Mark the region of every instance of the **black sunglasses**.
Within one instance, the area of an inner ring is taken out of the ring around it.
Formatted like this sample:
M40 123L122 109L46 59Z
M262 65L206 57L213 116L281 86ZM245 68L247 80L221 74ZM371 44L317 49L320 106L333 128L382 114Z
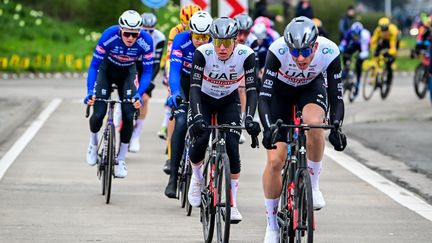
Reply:
M127 38L131 36L134 38L137 38L139 34L140 33L134 32L124 32L123 30L122 35Z

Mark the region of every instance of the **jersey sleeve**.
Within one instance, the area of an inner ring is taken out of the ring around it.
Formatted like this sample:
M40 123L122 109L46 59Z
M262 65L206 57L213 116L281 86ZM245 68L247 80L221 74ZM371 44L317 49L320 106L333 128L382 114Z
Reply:
M340 59L338 55L329 65L327 69L327 89L329 104L329 111L330 121L332 125L335 121L339 121L340 125L342 125L344 117L344 108L343 95L342 91L343 87L341 79L341 63Z
M152 69L154 60L153 59L154 54L153 49L153 41L150 35L146 33L143 31L141 31L141 35L142 35L146 45L142 46L142 69L143 71L140 79L138 88L137 93L141 96L143 95L152 80Z
M255 55L253 52L245 59L244 64L245 75L246 95L246 116L250 116L253 118L254 116L257 104L257 98L256 81L257 79L255 67Z
M267 54L266 60L264 68L264 74L262 80L262 84L261 89L259 95L258 107L260 119L264 129L269 129L272 123L271 118L271 101L273 93L273 86L276 81L277 83L277 78L278 70L280 69L281 65L280 61L272 51L269 51Z
M201 114L200 108L201 100L201 88L204 68L206 64L206 61L204 55L197 49L194 54L190 78L191 78L190 83L190 106L192 113L192 117L195 118L196 116Z
M107 54L109 50L108 51L108 47L105 43L112 37L112 33L111 28L107 28L102 34L95 48L93 55L92 60L89 67L87 79L87 93L88 95L93 94L93 91L97 76L97 73L100 65Z
M168 61L170 62L169 79L168 83L171 90L171 93L180 93L181 88L180 81L181 70L183 61L183 52L181 46L183 44L183 40L182 35L177 35L174 39L171 48L170 60Z

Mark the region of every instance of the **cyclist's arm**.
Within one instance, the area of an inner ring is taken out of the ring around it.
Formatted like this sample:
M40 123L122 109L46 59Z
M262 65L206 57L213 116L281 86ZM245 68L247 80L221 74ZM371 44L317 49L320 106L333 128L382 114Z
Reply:
M202 53L198 50L196 50L194 54L192 65L191 73L190 78L191 76L190 85L190 106L192 113L192 117L195 118L196 116L201 114L200 106L201 102L201 88L203 76L203 71L206 64L206 61Z
M153 81L160 70L160 63L162 56L163 49L165 44L165 40L161 40L156 46L154 52L154 61L152 71L153 69L152 77L152 79Z
M166 62L165 67L165 71L168 79L169 79L170 67L170 57L172 45L174 39L177 34L180 33L180 29L177 27L178 25L174 27L170 30L168 37L167 46Z
M104 45L104 43L111 37L111 33L108 28L102 34L95 48L91 63L90 64L88 72L87 81L87 94L89 94L93 93L94 86L96 81L98 70L100 66L100 65L107 54L108 50L108 46Z
M139 81L139 85L137 91L137 93L141 96L142 96L150 84L152 77L153 59L153 41L150 35L146 33L142 30L140 35L144 40L147 45L146 47L142 49L143 53L142 58L142 73L141 77Z
M360 52L359 56L361 59L365 59L368 57L369 53L369 49L370 33L368 30L363 30L361 31L360 48L361 49Z
M398 28L394 25L393 24L389 26L390 35L389 44L389 48L388 52L391 56L395 57L397 53L397 48L398 32L399 32Z
M261 89L259 95L259 101L258 106L260 118L262 124L265 129L269 129L272 123L271 118L271 102L273 91L273 87L274 83L278 81L277 77L278 71L282 65L279 60L270 50L267 54L266 60L264 68L264 74L262 80L262 84Z
M260 67L259 69L259 57L258 52L259 48L257 40L254 40L251 45L252 46L250 46L253 51L254 51L255 57L255 70L256 68L255 74L257 78L258 76Z
M183 59L183 52L181 46L183 44L181 36L177 36L175 37L171 47L170 61L170 66L168 83L172 94L176 93L180 93L181 90L180 77L182 71Z
M332 125L334 121L338 121L341 126L344 118L344 105L342 92L341 71L341 64L339 54L329 65L327 69L327 90L329 103L329 107L330 121Z
M378 42L379 39L381 34L378 26L374 31L372 36L371 39L371 49L374 50L376 49Z
M245 60L243 65L245 72L246 98L247 96L246 103L246 116L250 116L253 118L255 113L257 102L256 80L257 79L256 75L255 64L255 57L254 53L251 53Z

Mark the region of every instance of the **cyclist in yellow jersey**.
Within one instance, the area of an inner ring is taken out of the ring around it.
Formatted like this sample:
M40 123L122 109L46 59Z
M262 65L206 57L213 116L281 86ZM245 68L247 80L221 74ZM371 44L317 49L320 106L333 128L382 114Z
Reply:
M191 3L181 8L180 13L180 23L173 27L170 31L168 37L167 48L166 61L164 73L164 84L167 85L169 95L171 94L168 83L169 78L170 60L170 56L172 43L174 38L177 34L187 30L188 24L190 19L195 12L203 10L200 6ZM166 174L170 174L170 162L171 148L170 148L172 132L174 128L174 118L172 121L168 121L171 114L170 108L166 104L165 108L166 110L164 119L168 124L166 131L167 146L167 150L168 157L164 166L163 170ZM157 134L161 137L161 131Z
M391 65L395 60L399 43L399 30L396 25L392 24L388 17L383 17L378 20L378 25L375 29L371 38L371 50L375 50L374 52L374 56L378 56L383 49L388 49L386 53L382 54L386 57L386 64L388 72L388 81L390 85L392 78L392 71Z

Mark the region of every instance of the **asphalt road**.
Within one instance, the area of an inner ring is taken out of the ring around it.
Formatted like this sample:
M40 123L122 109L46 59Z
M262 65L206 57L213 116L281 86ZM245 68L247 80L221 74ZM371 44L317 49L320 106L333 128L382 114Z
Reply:
M112 203L105 206L96 175L96 169L85 164L85 155L88 138L88 120L84 118L85 107L80 103L85 93L85 81L81 79L57 79L39 80L22 79L18 80L0 80L0 103L1 129L9 131L0 135L0 159L4 156L33 121L39 121L37 115L55 98L62 98L60 104L18 156L0 181L0 242L202 242L202 231L197 208L189 218L179 206L179 201L167 199L162 193L168 178L161 170L165 158L163 141L156 136L162 117L162 102L166 92L160 87L156 89L141 139L141 151L127 156L129 174L126 179L116 179L113 184ZM408 78L398 77L389 99L383 102L376 98L368 102L358 100L352 104L347 104L347 117L344 128L349 136L350 145L346 153L395 181L404 181L407 188L422 192L416 186L419 180L431 181L426 175L431 142L430 129L431 107L427 100L417 101ZM400 204L326 156L321 179L321 187L327 202L327 207L316 213L317 228L315 234L315 242L430 242L432 222ZM265 228L265 221L261 177L265 159L265 149L252 150L248 145L241 145L242 174L238 196L239 206L244 218L243 222L232 227L232 242L262 242ZM414 156L416 165L423 170L416 171L404 156ZM409 174L414 173L412 177L401 179ZM412 154L404 151L415 150ZM417 129L404 129L413 126ZM25 105L34 107L24 109ZM25 101L21 99L25 92ZM412 185L407 182L413 180Z

